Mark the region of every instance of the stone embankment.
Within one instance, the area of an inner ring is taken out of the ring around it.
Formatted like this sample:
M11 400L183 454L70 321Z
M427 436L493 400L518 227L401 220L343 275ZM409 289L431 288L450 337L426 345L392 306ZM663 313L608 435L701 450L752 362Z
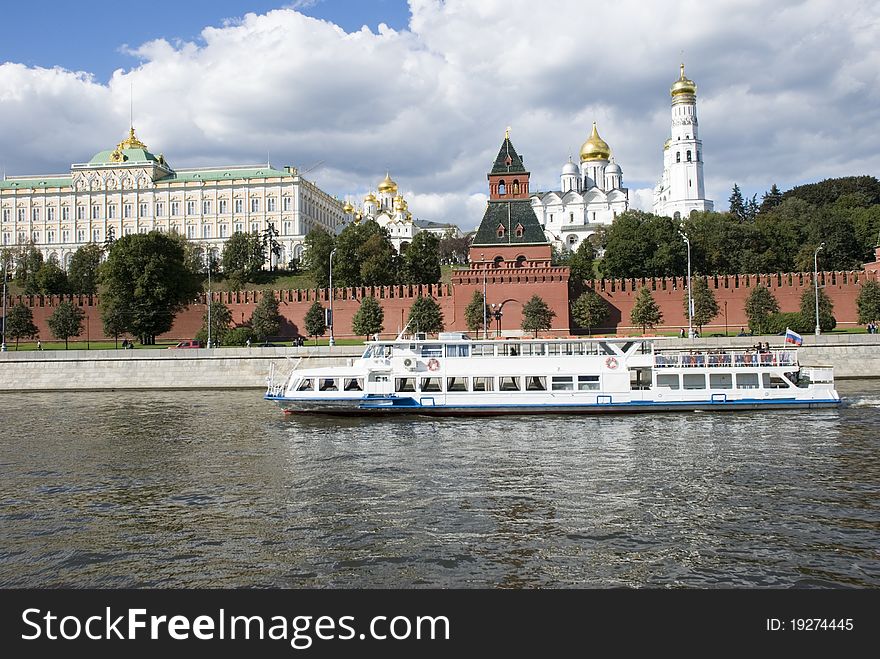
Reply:
M363 347L357 346L296 348L270 347L202 349L198 350L118 350L17 352L13 351L0 354L0 391L38 391L141 389L206 389L263 388L272 366L280 373L288 373L297 362L302 367L342 365L361 354ZM880 335L850 334L816 336L805 336L799 359L803 365L834 365L837 379L880 377ZM661 339L663 347L690 348L744 348L766 340L773 346L781 345L781 336L763 337L708 338L689 341L685 339Z

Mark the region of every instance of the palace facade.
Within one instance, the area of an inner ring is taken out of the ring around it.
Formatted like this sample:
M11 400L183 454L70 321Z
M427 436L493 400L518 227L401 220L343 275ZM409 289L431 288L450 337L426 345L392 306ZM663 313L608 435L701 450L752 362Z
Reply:
M106 244L126 235L152 231L175 232L218 256L226 240L236 232L263 234L272 224L281 250L276 262L285 263L302 255L304 238L312 228L319 227L336 234L345 221L342 203L302 177L295 168L274 169L270 164L173 169L162 154L153 155L130 127L128 136L114 148L97 153L88 163L72 164L69 174L4 177L0 182L0 246L8 248L31 243L48 259L54 259L65 269L77 248L90 243Z

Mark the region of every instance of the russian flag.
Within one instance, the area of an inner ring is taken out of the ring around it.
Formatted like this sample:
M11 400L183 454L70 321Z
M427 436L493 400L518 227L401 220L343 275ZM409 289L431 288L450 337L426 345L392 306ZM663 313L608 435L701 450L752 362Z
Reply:
M785 341L786 344L793 344L798 346L802 345L803 340L801 335L800 335L789 328L786 328Z

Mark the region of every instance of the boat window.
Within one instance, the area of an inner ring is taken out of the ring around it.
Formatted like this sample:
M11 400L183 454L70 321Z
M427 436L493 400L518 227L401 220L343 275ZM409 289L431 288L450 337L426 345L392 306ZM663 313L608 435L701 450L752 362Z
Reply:
M657 374L657 387L667 387L671 389L677 390L680 388L679 381L679 374Z
M560 354L560 344L556 343L547 344L547 355L554 356Z
M582 375L578 377L578 391L592 391L599 390L599 375Z
M365 350L362 357L363 359L367 359L371 357L372 353L372 346L368 346Z
M710 373L710 389L733 389L733 381L732 374L726 373Z
M706 389L706 378L704 373L694 374L692 373L683 375L683 388L687 390L690 389Z
M472 356L494 356L494 345L488 344L476 344L472 346Z
M442 344L425 344L421 346L421 357L443 357Z
M526 391L546 391L546 376L526 376Z
M463 345L459 344L446 344L446 357L468 357L470 350L470 345L466 344Z
M363 378L344 378L344 391L363 391Z
M388 382L388 375L370 374L369 378L371 382L379 383L383 383Z
M415 392L415 377L405 377L403 378L395 378L395 392Z
M338 389L337 382L335 378L319 378L319 391L337 391Z
M499 381L499 391L520 391L520 381L518 376L500 376Z
M441 392L441 378L437 377L429 377L427 378L422 378L420 382L420 391L425 392Z
M762 373L762 386L766 389L772 389L787 388L788 386L784 379L777 375L764 372L766 373Z
M454 391L467 391L467 377L448 377L447 380L447 391L453 392Z
M552 376L551 385L551 389L554 391L573 391L573 377L556 376Z
M296 391L309 391L313 390L313 380L310 378L303 378L297 387Z
M499 356L518 356L520 353L520 346L516 344L508 344L506 343L498 346L498 352Z
M736 384L738 389L754 389L758 388L758 373L736 373Z
M472 377L472 391L494 391L494 378L490 377Z

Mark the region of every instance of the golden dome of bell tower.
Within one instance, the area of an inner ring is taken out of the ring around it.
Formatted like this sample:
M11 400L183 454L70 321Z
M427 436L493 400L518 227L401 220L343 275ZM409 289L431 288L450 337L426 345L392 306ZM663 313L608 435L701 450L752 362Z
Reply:
M692 95L696 95L696 83L685 76L685 67L682 62L680 65L680 75L679 79L675 81L670 90L670 94L674 98L681 95L687 94Z

